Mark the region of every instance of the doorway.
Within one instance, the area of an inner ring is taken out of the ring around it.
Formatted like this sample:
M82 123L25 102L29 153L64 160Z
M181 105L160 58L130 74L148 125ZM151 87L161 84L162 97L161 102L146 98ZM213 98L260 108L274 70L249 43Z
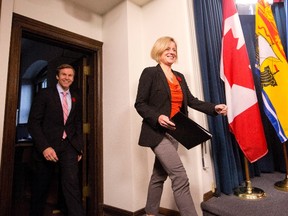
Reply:
M29 208L29 202L21 202L21 199L29 199L29 180L31 168L30 163L31 158L30 154L33 143L27 131L26 124L33 96L38 88L45 88L56 84L55 75L55 67L63 63L68 63L74 66L77 72L73 87L78 88L82 95L83 109L83 121L85 148L83 159L81 163L81 179L83 191L83 203L88 215L102 215L103 191L102 124L102 43L22 16L17 14L13 14L13 18L7 89L7 94L5 108L4 128L0 180L0 212L4 215L13 215L14 210L20 207L25 209Z

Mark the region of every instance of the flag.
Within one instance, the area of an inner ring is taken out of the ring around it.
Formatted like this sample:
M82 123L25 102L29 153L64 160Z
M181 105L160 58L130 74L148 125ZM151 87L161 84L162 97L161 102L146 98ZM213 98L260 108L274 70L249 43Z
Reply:
M223 0L223 22L222 43L222 47L220 67L220 75L225 84L226 102L228 106L228 119L230 131L233 133L239 145L245 156L251 163L256 161L265 155L268 151L259 109L257 97L251 68L239 17L233 0Z
M274 128L282 144L287 141L288 129L288 66L286 56L281 41L270 5L264 0L257 0L255 17L256 21L255 29L257 45L256 56L256 65L261 78L262 91L262 95L264 103L264 111Z
M286 53L288 53L288 0L285 0L284 3L285 12L286 18L286 23L285 21L286 25Z

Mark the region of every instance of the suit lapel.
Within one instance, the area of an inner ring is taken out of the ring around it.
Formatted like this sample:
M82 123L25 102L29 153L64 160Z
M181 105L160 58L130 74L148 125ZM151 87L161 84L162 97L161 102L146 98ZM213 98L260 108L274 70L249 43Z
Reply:
M71 109L69 115L69 117L71 113L74 112L75 108L76 99L75 98L75 94L71 91L70 90L71 98Z
M168 82L164 73L160 65L158 63L157 67L157 70L160 75L160 77L163 83L164 87L165 88L170 99L171 99L171 92L169 87Z
M62 116L63 114L62 109L62 105L60 96L57 90L57 88L53 88L52 95L53 93L52 98L53 101L54 99L54 103L56 104L57 109L61 110Z

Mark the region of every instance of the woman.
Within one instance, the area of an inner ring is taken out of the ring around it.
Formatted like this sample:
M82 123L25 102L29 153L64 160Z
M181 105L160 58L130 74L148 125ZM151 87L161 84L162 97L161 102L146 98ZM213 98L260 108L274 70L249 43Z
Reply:
M198 100L192 95L182 74L176 71L172 70L172 65L177 61L177 45L174 39L170 37L161 37L155 43L151 51L151 56L158 64L157 66L145 68L142 73L139 82L135 107L137 111L143 119L139 141L139 145L151 148L155 155L155 161L152 174L149 185L146 205L145 209L147 216L151 216L158 215L160 201L163 189L163 185L168 175L171 180L174 197L181 216L193 216L197 215L190 192L189 185L189 181L185 169L177 152L178 146L178 142L172 137L166 133L167 129L174 130L176 125L170 120L179 110L188 116L188 110L187 106L210 115L227 114L227 106L224 104L215 104Z

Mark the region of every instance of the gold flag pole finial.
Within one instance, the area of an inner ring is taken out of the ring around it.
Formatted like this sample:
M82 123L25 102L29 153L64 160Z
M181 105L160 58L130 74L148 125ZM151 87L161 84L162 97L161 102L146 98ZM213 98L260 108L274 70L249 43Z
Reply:
M253 200L262 198L267 196L266 195L265 192L261 189L253 187L252 188L252 184L250 180L249 170L248 165L248 161L246 157L244 157L245 167L246 183L246 187L239 187L234 190L234 195L238 196L240 198Z

